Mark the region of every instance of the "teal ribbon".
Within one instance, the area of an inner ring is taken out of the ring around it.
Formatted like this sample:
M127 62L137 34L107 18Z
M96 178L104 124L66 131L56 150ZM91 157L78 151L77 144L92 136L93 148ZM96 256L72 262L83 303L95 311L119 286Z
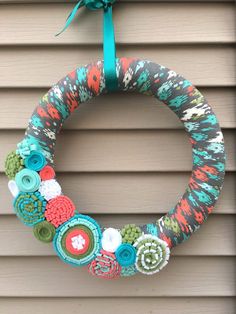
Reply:
M115 42L114 27L112 13L112 6L116 0L80 0L75 6L72 11L67 18L66 23L64 27L61 32L60 32L55 36L59 35L66 30L74 19L79 9L85 6L87 9L94 10L103 9L104 12L103 17L103 44L104 66L104 71L106 87L109 91L114 91L118 89L118 81L116 73L116 47Z

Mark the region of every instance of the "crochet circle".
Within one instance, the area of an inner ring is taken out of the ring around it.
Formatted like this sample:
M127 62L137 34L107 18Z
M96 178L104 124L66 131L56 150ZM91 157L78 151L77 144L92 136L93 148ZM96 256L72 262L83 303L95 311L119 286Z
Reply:
M92 262L88 265L88 269L91 274L101 278L108 279L114 279L119 277L121 272L121 266L116 259L116 257L114 253L108 252L104 250L101 250L101 251Z
M101 248L101 231L100 227L95 220L88 216L84 215L75 215L75 216L62 225L57 229L56 234L53 241L54 247L59 257L65 262L72 265L77 266L83 266L88 264L96 257L99 252Z
M105 82L103 60L76 69L63 78L48 91L39 102L31 117L23 139L17 146L16 150L8 155L5 164L5 172L9 179L8 186L14 198L14 205L17 216L27 225L34 226L34 233L41 241L49 229L55 228L55 235L45 236L45 240L53 238L53 245L58 256L65 262L75 266L82 266L87 265L90 273L99 277L108 279L131 276L140 273L148 275L156 273L164 267L168 262L171 249L189 238L209 216L213 209L221 191L225 172L225 152L223 135L216 117L211 107L200 91L187 80L173 71L161 65L145 60L130 58L121 58L116 60L116 69L120 91L132 91L155 97L170 108L179 118L188 134L192 148L192 156L193 160L192 171L187 188L177 204L164 215L155 221L138 226L134 224L125 225L119 229L109 228L102 228L95 220L88 216L81 215L68 196L64 195L55 173L54 159L55 155L56 138L65 121L80 104L87 101L96 96L107 93ZM42 227L43 233L39 233Z
M15 211L20 220L25 224L29 226L33 226L39 222L44 220L45 219L44 214L46 206L46 202L45 200L39 192L20 192L17 196L14 201L14 205Z
M135 265L137 270L142 273L147 275L151 275L156 273L160 271L163 267L167 265L169 258L170 254L170 250L166 242L153 235L146 234L137 239L134 245L137 250L136 264Z

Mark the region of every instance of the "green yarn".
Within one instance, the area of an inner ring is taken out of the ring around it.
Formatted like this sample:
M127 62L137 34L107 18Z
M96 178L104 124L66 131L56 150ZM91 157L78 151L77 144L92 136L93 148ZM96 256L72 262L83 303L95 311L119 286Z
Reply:
M52 242L56 231L54 226L50 223L46 221L43 221L39 223L35 225L34 224L33 232L35 237L42 242L47 243Z
M24 168L24 162L20 155L19 155L15 153L17 152L13 151L8 154L6 159L5 162L5 172L9 179L14 179L17 173Z
M128 224L124 226L121 231L122 239L123 243L127 243L132 244L141 236L142 232L140 228L134 224Z

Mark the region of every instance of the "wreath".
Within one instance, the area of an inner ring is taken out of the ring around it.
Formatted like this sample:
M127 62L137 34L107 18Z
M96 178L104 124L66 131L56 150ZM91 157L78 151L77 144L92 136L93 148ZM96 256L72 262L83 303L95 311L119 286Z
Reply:
M105 61L100 61L78 68L70 73L53 86L41 100L31 116L23 140L17 144L17 148L7 156L5 164L5 172L9 179L8 186L14 198L14 209L17 216L24 224L33 228L33 233L38 240L47 243L52 242L56 253L63 262L76 266L85 266L92 275L109 279L132 276L138 273L149 275L157 273L167 265L170 257L170 250L190 237L209 216L219 196L223 183L225 168L225 154L223 136L216 117L203 95L187 80L166 67L149 61L132 58L115 58L115 71L117 82L117 91L136 92L155 97L166 105L178 116L189 136L192 147L193 164L191 176L186 191L176 205L168 213L157 220L144 225L128 224L119 229L102 227L96 220L87 215L83 215L68 196L63 194L61 186L57 180L54 168L54 153L57 135L60 131L65 121L80 104L96 96L104 94L110 91L106 80L106 68Z

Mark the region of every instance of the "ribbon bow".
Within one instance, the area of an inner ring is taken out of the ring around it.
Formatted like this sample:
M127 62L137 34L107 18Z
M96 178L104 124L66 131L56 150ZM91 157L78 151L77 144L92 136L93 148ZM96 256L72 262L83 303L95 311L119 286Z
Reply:
M66 23L64 27L61 32L60 32L55 36L59 35L66 30L74 19L77 13L80 8L85 7L91 10L103 9L104 12L103 17L103 44L104 66L104 71L106 86L109 91L117 90L118 86L118 82L116 72L116 52L115 41L114 28L112 16L112 6L116 0L80 0L75 6L72 11L67 18Z

